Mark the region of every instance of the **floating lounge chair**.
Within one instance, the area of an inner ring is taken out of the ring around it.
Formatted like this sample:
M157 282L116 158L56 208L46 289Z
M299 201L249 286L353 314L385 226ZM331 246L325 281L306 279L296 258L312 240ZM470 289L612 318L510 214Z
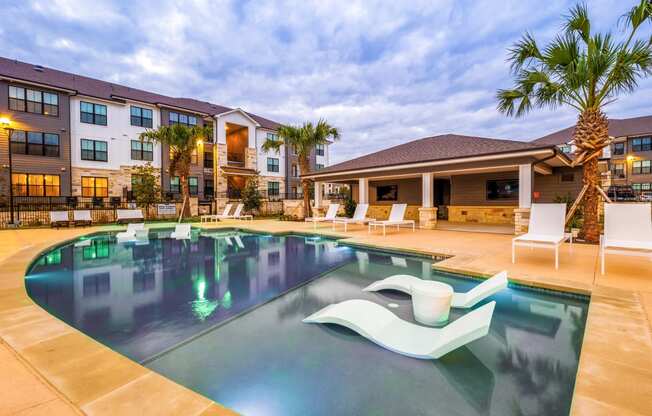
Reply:
M171 233L170 237L178 240L185 239L190 239L191 237L191 224L178 224L175 226L175 230Z
M383 236L387 235L386 234L386 227L395 225L398 231L401 225L412 225L413 232L415 229L415 220L405 220L404 218L407 206L407 204L393 204L390 213L388 220L374 221L369 221L369 232L371 232L373 226L374 230L377 226L381 226L383 230Z
M138 209L116 209L116 223L140 222L144 221L142 210Z
M348 224L360 224L364 225L372 221L376 220L372 218L365 218L370 204L357 204L356 208L352 217L350 218L336 217L332 222L333 229L335 229L336 224L344 224L344 230L346 233Z
M74 210L73 213L73 221L76 226L79 225L91 225L92 223L92 219L91 214L89 210Z
M66 210L64 211L50 211L49 216L50 214L50 225L53 227L57 227L57 228L63 225L68 226L70 224L68 216L68 211Z
M484 336L488 333L495 305L495 302L490 302L472 311L440 329L426 327L402 320L386 308L370 301L355 299L329 305L304 319L304 323L330 323L344 326L358 333L373 342L396 353L419 359L437 359L449 352Z
M317 228L317 223L321 222L325 222L332 221L336 219L337 212L339 209L339 204L330 204L326 214L324 217L309 217L305 218L305 222L313 222L313 228Z
M116 234L116 238L118 242L122 242L135 241L140 238L145 238L147 235L147 231L144 223L131 223L127 225L127 230Z
M614 254L644 256L649 256L652 260L652 205L648 203L609 203L604 206L604 233L600 238L601 275L605 273L605 254Z
M471 308L479 302L488 297L508 287L507 271L503 271L480 283L468 292L464 293L454 293L451 303L451 307L458 308ZM363 291L372 292L383 290L394 290L406 293L411 295L411 288L417 286L425 281L415 276L399 274L391 276L373 283L363 289Z
M546 248L555 250L555 269L559 269L559 248L563 242L570 238L571 246L573 242L571 234L565 232L566 204L553 204L549 203L541 204L534 203L531 207L530 217L528 231L526 234L515 237L512 241L512 263L516 263L516 247L521 246L533 248Z

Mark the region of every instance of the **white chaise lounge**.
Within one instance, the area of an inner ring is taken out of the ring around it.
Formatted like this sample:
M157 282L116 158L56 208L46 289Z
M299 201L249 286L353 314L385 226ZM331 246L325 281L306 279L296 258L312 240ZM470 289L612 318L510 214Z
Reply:
M116 223L140 222L144 221L142 210L138 209L116 209Z
M191 237L191 224L178 224L175 226L175 230L171 233L170 237L179 240L186 239L190 239Z
M364 225L376 219L372 218L367 218L366 215L370 204L357 204L356 208L352 217L350 218L340 217L336 217L332 222L333 231L335 229L337 224L344 224L344 230L346 233L348 224L359 224Z
M129 223L127 226L127 230L116 234L116 238L119 243L134 241L138 239L143 239L147 237L147 231L144 223Z
M322 222L326 222L335 220L337 213L339 209L339 204L330 204L326 214L324 217L309 217L305 218L305 222L312 222L315 229L316 229L318 223Z
M231 218L235 219L244 220L253 220L253 216L249 214L242 214L242 212L244 208L244 205L245 204L241 203L237 205L235 210Z
M92 224L92 220L91 213L89 210L74 210L73 213L73 221L76 226L79 225L90 225Z
M389 310L373 302L359 299L355 299L329 305L306 318L302 322L311 323L330 323L344 326L358 333L373 342L396 353L415 358L424 359L437 359L451 351L484 336L488 333L496 302L490 302L472 311L440 329L425 327L401 319Z
M383 236L387 235L386 234L386 226L396 226L398 231L401 225L412 225L412 230L415 231L415 220L404 220L406 210L407 208L407 204L393 204L390 213L388 220L374 221L369 222L369 232L381 225L383 232Z
M542 204L534 203L531 207L528 231L527 233L516 237L512 240L512 263L516 263L516 247L520 246L524 247L553 249L555 253L555 269L559 269L559 248L563 242L570 238L571 246L573 242L571 233L565 233L566 204Z
M472 289L464 293L455 292L450 305L455 308L471 308L484 299L508 287L507 271L502 271L487 279L480 283ZM426 281L414 276L401 274L391 276L373 283L363 289L363 291L370 292L374 292L384 290L396 290L407 294L411 294L411 289Z
M231 211L232 205L231 203L227 203L225 206L222 214L212 214L204 215L200 216L200 222L209 222L213 221L217 222L221 219L228 218L229 216L229 212Z
M69 219L69 215L67 210L63 211L50 211L49 215L50 217L50 223L51 227L59 227L63 225L68 226L70 225Z
M605 254L616 254L642 256L648 256L652 261L652 205L648 203L611 203L604 206L604 233L600 238L601 275L605 273Z

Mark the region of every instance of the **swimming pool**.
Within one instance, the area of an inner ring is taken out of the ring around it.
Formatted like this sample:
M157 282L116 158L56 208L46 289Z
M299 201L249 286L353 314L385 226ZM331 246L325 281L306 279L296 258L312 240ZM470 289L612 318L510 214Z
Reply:
M465 291L477 284L476 280L435 272L429 259L354 247L324 238L297 235L273 236L228 230L198 235L195 230L191 241L165 239L168 232L151 233L146 244L116 244L111 234L100 234L59 247L37 258L25 279L29 295L46 310L115 350L184 385L246 415L419 414L474 415L510 415L567 414L570 407L588 305L586 298L509 287L490 299L498 301L489 335L434 361L417 360L397 355L381 348L349 330L335 326L302 324L301 319L328 304L351 298L368 299L383 305L396 302L400 307L392 310L404 319L413 320L409 296L391 292L369 293L360 290L371 282L400 272L449 283L458 291ZM450 318L455 320L463 312L453 309Z

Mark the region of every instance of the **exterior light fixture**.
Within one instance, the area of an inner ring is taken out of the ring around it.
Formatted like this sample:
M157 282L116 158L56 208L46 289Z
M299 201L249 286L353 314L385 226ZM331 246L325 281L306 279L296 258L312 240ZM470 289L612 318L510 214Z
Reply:
M0 125L4 128L9 128L11 124L11 120L7 117L0 117Z
M630 162L634 160L635 160L635 156L631 155L628 155L626 158L627 161Z

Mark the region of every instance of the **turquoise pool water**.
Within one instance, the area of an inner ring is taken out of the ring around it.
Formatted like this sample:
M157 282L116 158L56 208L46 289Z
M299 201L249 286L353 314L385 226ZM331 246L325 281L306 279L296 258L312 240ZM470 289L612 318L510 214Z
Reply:
M302 318L333 302L355 298L369 299L380 304L397 303L400 307L392 310L405 320L413 320L409 296L394 292L368 293L360 291L370 282L401 272L450 283L458 291L465 291L477 284L475 280L434 272L430 259L362 249L320 238L300 236L270 236L232 231L193 236L191 241L175 241L152 233L147 244L117 244L109 233L57 248L37 259L26 278L27 291L34 300L55 315L116 350L170 378L246 415L355 415L366 414L443 415L561 415L569 412L588 304L587 299L512 287L488 299L498 302L489 335L434 361L415 360L386 351L351 331L337 326L302 324ZM452 309L451 320L463 313Z

